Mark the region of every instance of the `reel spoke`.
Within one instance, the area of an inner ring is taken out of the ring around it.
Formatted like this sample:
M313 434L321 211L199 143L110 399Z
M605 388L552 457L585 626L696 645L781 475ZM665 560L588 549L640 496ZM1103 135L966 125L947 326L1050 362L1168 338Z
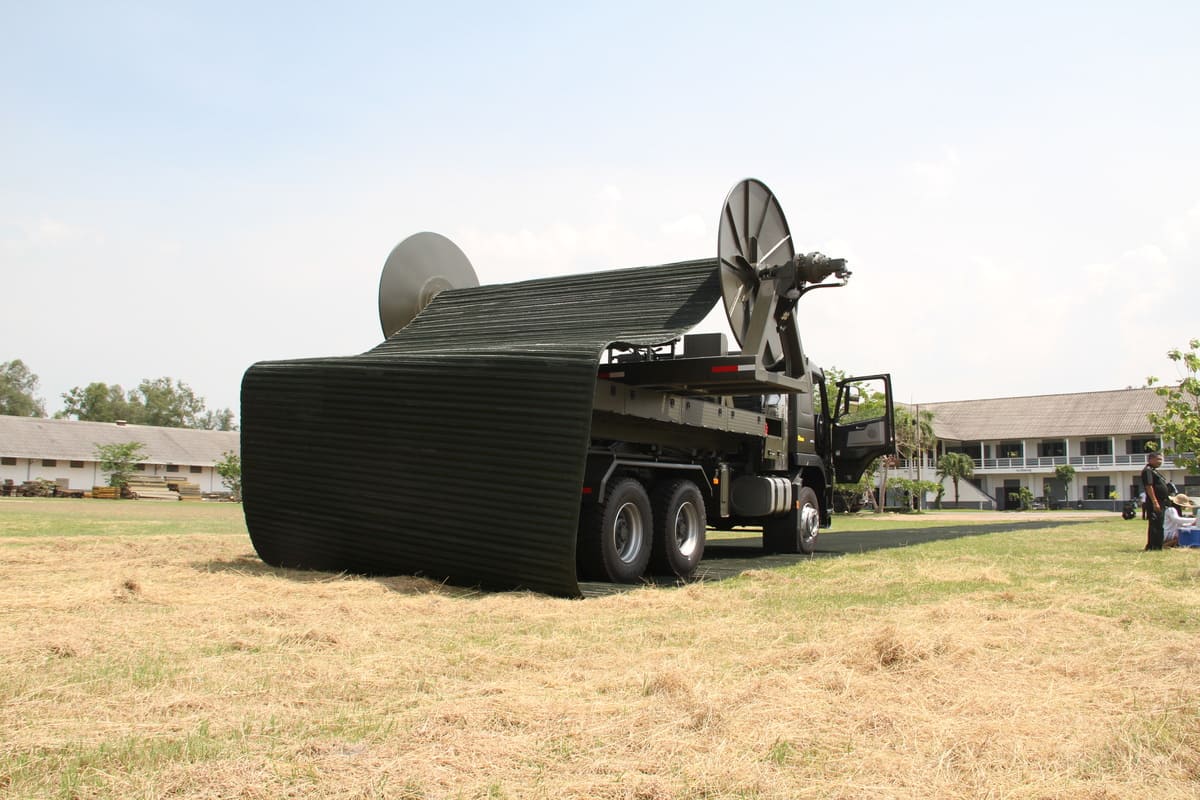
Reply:
M732 333L740 346L746 348L748 342L764 343L763 362L770 366L777 366L783 359L783 345L774 319L766 319L766 331L749 331L756 304L774 296L770 293L764 294L764 287L771 279L760 277L761 272L789 265L795 255L794 244L779 202L770 189L756 179L747 179L735 186L727 196L720 219L718 244L723 300Z

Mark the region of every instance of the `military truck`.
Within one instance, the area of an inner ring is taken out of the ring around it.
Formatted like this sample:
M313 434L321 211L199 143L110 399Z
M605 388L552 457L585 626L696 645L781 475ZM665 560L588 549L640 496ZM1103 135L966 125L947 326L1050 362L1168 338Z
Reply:
M882 373L828 383L803 350L798 323L800 298L814 290L844 286L851 275L844 260L797 252L776 195L752 178L735 185L721 209L717 258L481 287L467 256L444 236L426 232L407 238L390 253L380 281L379 310L384 341L361 355L264 362L249 367L242 385L243 502L249 533L260 558L272 565L371 574L420 574L460 584L578 596L581 581L636 582L653 573L686 580L698 572L709 528L760 527L765 551L810 554L831 517L833 482L856 482L872 459L895 450L890 376ZM878 389L880 413L865 419L855 412L854 389L866 382ZM691 332L722 301L737 350L725 334Z

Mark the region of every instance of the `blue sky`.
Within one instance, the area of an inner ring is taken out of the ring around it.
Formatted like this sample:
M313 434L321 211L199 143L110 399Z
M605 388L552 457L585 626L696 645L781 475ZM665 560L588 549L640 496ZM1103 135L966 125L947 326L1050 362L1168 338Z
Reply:
M21 4L0 0L0 361L22 358L38 376L49 410L59 409L61 392L96 380L125 385L165 374L186 381L214 407L237 407L240 375L255 360L361 353L380 339L376 298L380 268L393 245L414 231L435 230L457 241L486 283L711 256L723 196L742 177L759 177L779 196L799 247L851 258L851 286L804 299L802 333L813 360L853 372L892 371L900 400L928 401L1120 388L1175 374L1164 353L1199 335L1200 205L1199 6L1193 3L854 3L833 9L804 3L476 4Z

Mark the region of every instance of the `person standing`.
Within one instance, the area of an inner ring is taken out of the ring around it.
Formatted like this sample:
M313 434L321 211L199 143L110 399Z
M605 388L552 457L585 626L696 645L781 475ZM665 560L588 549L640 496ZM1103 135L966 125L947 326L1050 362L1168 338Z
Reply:
M1158 470L1162 463L1162 455L1158 452L1152 452L1147 457L1147 466L1142 470L1141 477L1146 496L1146 506L1148 517L1148 526L1146 550L1163 550L1164 530L1163 526L1165 505L1169 496L1167 481Z

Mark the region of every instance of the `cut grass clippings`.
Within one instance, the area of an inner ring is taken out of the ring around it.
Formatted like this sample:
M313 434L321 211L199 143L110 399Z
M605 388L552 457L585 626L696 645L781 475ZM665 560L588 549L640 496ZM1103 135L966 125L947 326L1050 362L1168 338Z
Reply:
M820 546L847 554L750 569L731 579L679 587L647 587L581 601L518 592L486 594L412 577L372 578L272 569L254 557L236 505L53 500L0 503L0 796L83 798L169 797L464 798L1195 798L1200 780L1200 623L1200 551L1141 552L1145 523L1118 518L966 534L961 518L941 538L897 548L871 538L880 522L838 519ZM898 531L939 527L933 514L928 520L896 520Z

